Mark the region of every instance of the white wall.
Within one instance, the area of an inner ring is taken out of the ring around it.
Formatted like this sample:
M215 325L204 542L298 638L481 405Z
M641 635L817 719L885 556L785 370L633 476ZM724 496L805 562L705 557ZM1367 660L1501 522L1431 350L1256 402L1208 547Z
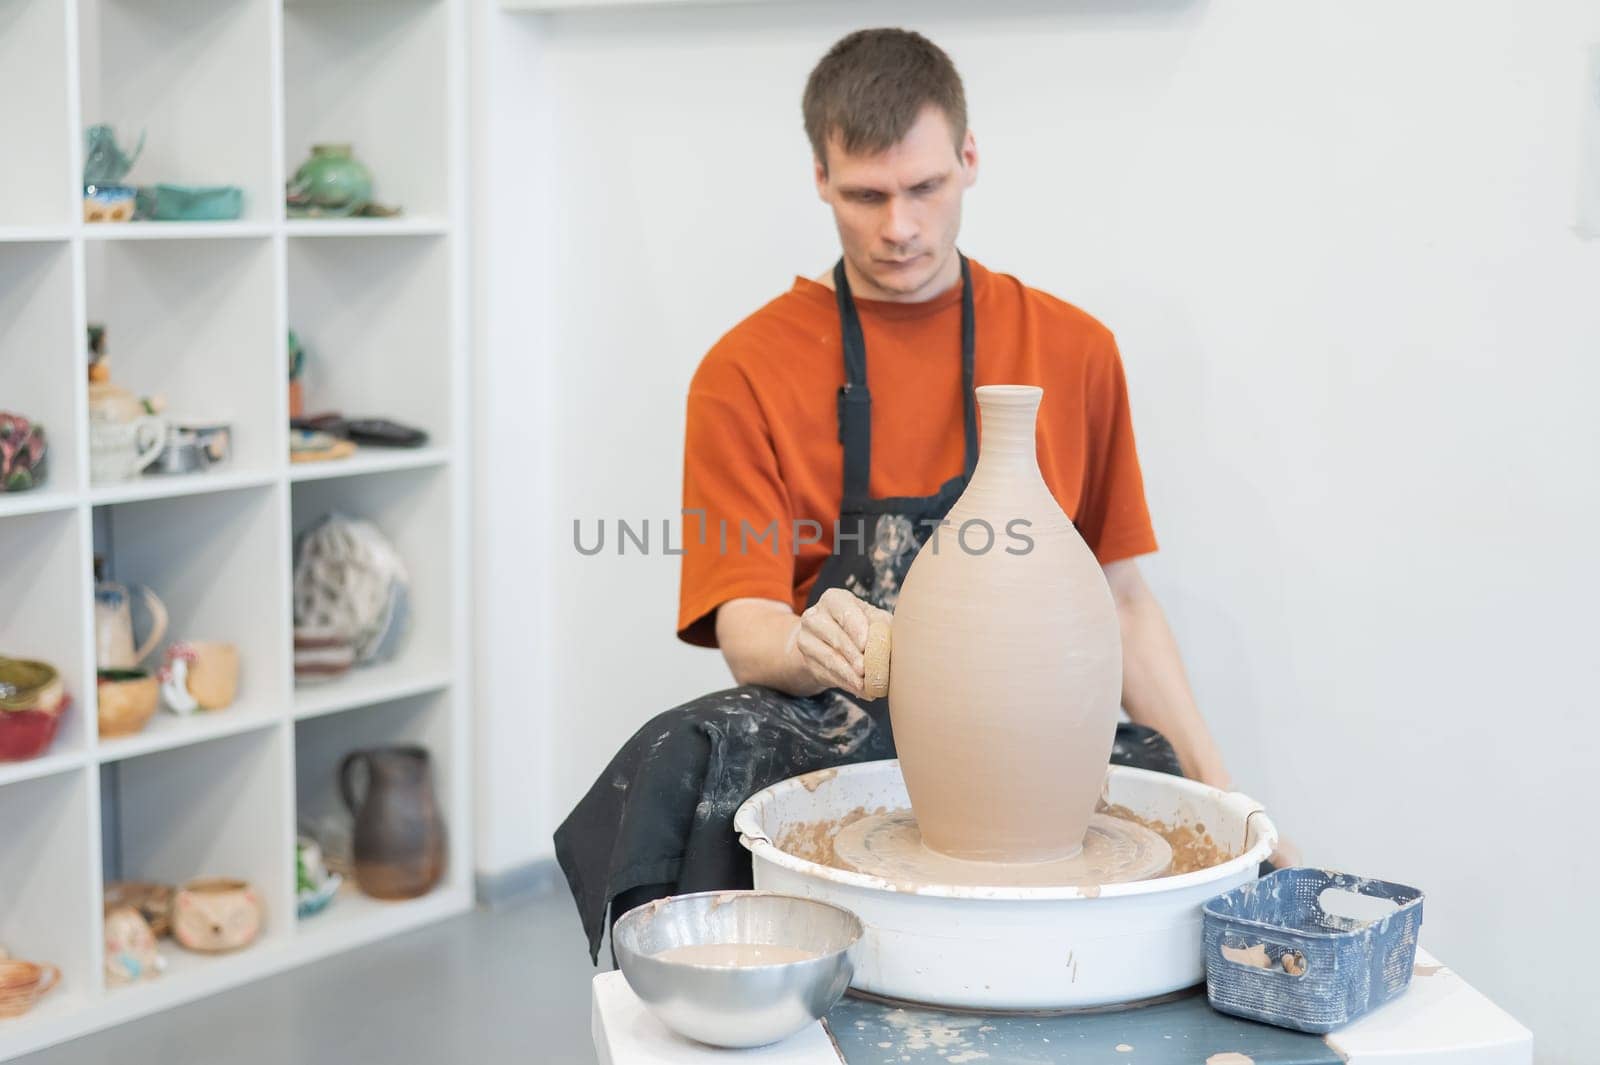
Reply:
M549 850L549 833L618 746L649 715L728 680L716 655L675 644L676 559L579 557L571 546L572 518L667 517L678 508L684 387L701 353L738 318L836 255L830 220L812 194L797 101L808 68L835 37L862 24L912 24L945 45L964 73L983 166L961 241L971 255L1090 309L1120 335L1161 552L1146 567L1177 629L1200 698L1244 790L1264 800L1311 859L1427 889L1426 943L1537 1031L1543 1061L1576 1062L1598 936L1585 899L1600 871L1586 818L1597 761L1595 614L1600 301L1600 245L1574 235L1586 47L1600 40L1600 6L1590 2L1036 3L803 5L489 17L488 66L485 357L481 586L485 712L480 866L493 871Z

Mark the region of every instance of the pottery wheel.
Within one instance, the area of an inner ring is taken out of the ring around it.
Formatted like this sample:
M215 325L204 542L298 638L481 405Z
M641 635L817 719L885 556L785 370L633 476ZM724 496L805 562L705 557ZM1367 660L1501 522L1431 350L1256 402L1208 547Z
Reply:
M1160 876L1172 864L1170 845L1159 834L1138 824L1105 814L1092 815L1081 851L1069 858L1035 863L1000 863L957 859L925 847L912 810L902 810L863 818L841 829L832 841L839 866L902 884L930 884L960 886L1084 886L1131 882Z

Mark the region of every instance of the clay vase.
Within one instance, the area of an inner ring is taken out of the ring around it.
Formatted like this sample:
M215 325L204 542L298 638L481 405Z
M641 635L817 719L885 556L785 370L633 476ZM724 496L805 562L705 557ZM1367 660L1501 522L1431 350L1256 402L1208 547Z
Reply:
M1112 597L1099 563L1051 494L1037 464L1036 419L1044 391L1036 387L996 385L976 389L981 416L981 450L973 478L939 530L921 548L906 577L893 616L889 696L892 727L909 797L927 847L951 857L981 861L1034 862L1070 857L1079 850L1105 777L1119 711L1121 684L1120 631Z
M445 861L445 827L436 801L428 751L414 745L353 752L345 757L338 771L341 793L354 818L352 849L356 883L365 894L382 899L409 899L428 893L442 877ZM367 785L359 797L355 785L359 768L366 767Z
M287 187L287 201L292 213L346 216L358 213L372 198L373 182L371 174L363 164L354 158L350 144L320 144L312 146L312 156L297 169Z

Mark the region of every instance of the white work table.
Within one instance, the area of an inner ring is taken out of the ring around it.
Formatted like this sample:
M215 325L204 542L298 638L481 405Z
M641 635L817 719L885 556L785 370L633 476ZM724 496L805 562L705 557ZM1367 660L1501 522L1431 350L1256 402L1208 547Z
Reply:
M961 1061L979 1065L1003 1065L1023 1061L1117 1062L1132 1065L1166 1065L1170 1062L1204 1063L1212 1055L1248 1054L1223 1060L1264 1065L1344 1061L1352 1065L1531 1065L1532 1039L1530 1032L1426 952L1419 951L1412 984L1401 997L1324 1039L1325 1048L1317 1047L1315 1037L1301 1037L1295 1051L1274 1051L1278 1030L1211 1013L1202 999L1113 1013L1056 1018L1002 1018L890 1007L848 998L826 1018L833 1030L819 1022L782 1043L752 1050L717 1049L690 1041L666 1029L634 994L619 971L601 974L593 980L593 1034L600 1065L715 1065L737 1061L776 1065L863 1065Z

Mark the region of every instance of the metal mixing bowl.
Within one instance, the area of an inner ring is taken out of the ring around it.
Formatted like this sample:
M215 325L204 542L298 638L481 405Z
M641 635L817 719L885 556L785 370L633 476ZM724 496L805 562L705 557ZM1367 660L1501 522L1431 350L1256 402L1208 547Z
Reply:
M633 991L669 1027L686 1037L715 1046L740 1048L762 1046L787 1038L823 1017L843 995L853 974L852 949L864 932L860 920L848 910L824 902L768 892L734 891L693 894L666 898L633 909L618 920L613 931L613 944L620 967ZM818 955L810 960L753 966L716 966L664 960L656 955L674 948L714 944L770 945L801 949Z

